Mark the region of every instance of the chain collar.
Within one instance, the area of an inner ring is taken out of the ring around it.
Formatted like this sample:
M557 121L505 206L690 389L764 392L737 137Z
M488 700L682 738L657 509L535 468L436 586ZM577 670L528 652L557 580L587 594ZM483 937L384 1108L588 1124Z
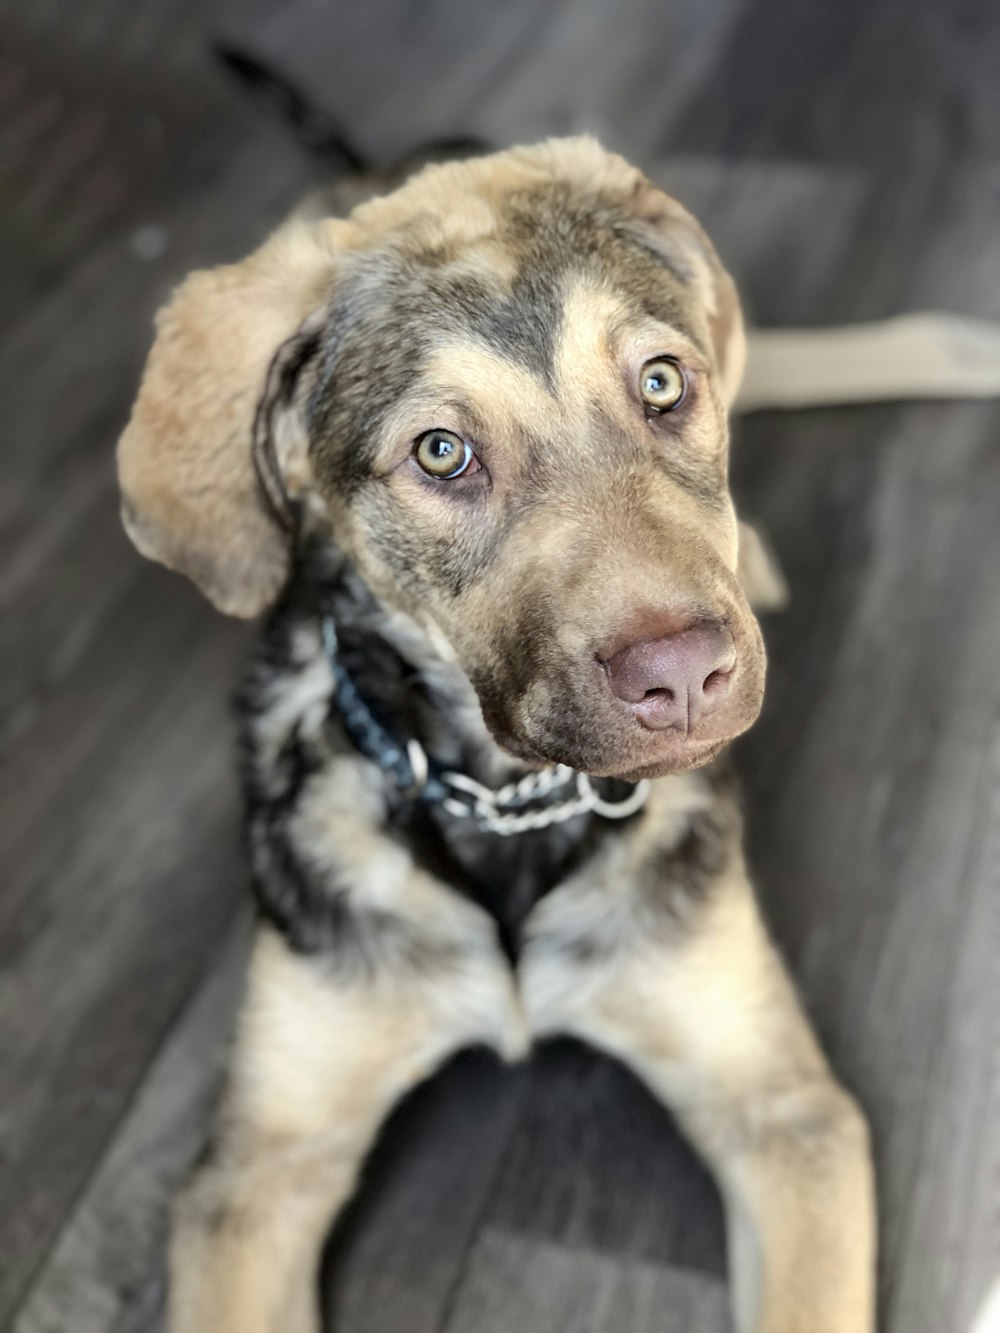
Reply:
M622 801L608 801L599 795L588 776L563 765L532 773L494 790L464 774L445 768L426 753L417 740L400 741L375 717L340 659L335 622L328 613L321 620L322 640L334 683L334 696L345 729L360 752L392 776L403 798L439 806L454 818L471 820L481 830L504 836L545 828L589 812L611 820L624 819L642 809L649 797L650 783L641 780Z

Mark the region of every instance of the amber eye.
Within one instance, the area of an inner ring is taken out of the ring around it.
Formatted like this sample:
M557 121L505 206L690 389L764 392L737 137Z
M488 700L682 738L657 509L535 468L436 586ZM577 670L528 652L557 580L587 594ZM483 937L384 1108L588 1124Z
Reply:
M685 396L687 384L683 369L670 358L660 357L646 363L642 369L639 382L640 393L645 403L655 412L660 413L669 411L679 406Z
M470 471L478 470L478 461L470 445L452 432L440 428L423 433L416 441L414 455L421 468L432 477L441 480L454 479Z

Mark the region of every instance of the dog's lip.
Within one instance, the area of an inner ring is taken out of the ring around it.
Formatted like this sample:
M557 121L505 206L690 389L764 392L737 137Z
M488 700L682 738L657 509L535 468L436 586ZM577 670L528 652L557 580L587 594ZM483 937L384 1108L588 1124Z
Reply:
M647 765L625 771L615 770L602 771L591 775L615 778L622 781L637 783L644 780L651 780L663 777L683 775L706 765L718 756L731 742L733 738L728 738L694 746L687 745L676 757L664 758Z
M688 772L710 763L736 736L728 736L695 743L675 732L676 740L670 752L635 768L622 768L620 764L593 766L577 769L591 777L616 779L629 782L635 782ZM511 732L495 733L492 739L510 755L531 769L541 770L562 762L573 769L578 768L569 757L559 759L547 757Z
M498 732L490 728L492 738L497 745L511 756L531 769L543 770L552 766L553 761L545 757L519 737L510 732Z

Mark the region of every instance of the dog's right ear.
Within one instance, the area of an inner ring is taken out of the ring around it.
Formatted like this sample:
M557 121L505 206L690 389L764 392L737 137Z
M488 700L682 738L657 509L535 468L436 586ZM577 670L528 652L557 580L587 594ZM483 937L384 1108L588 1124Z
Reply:
M197 272L187 279L158 318L156 338L129 423L118 445L123 522L129 535L141 553L189 576L222 611L245 618L258 614L277 596L288 574L288 539L275 506L282 489L277 475L264 490L253 454L276 470L284 463L253 439L254 423L267 385L281 391L280 377L267 372L280 347L296 347L296 334L331 293L340 224L326 222L310 226L290 223L243 263Z
M739 538L737 576L749 604L754 611L783 611L788 605L790 597L788 585L780 566L769 544L755 527L743 520L738 521Z

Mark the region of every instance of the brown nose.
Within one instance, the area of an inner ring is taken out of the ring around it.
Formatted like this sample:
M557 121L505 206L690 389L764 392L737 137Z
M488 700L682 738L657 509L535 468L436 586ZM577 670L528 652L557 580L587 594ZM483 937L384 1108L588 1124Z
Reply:
M613 655L605 664L612 692L631 708L638 721L653 731L674 728L688 732L696 721L718 707L728 695L736 662L736 655L731 635L723 625L702 623L654 641L631 643Z

